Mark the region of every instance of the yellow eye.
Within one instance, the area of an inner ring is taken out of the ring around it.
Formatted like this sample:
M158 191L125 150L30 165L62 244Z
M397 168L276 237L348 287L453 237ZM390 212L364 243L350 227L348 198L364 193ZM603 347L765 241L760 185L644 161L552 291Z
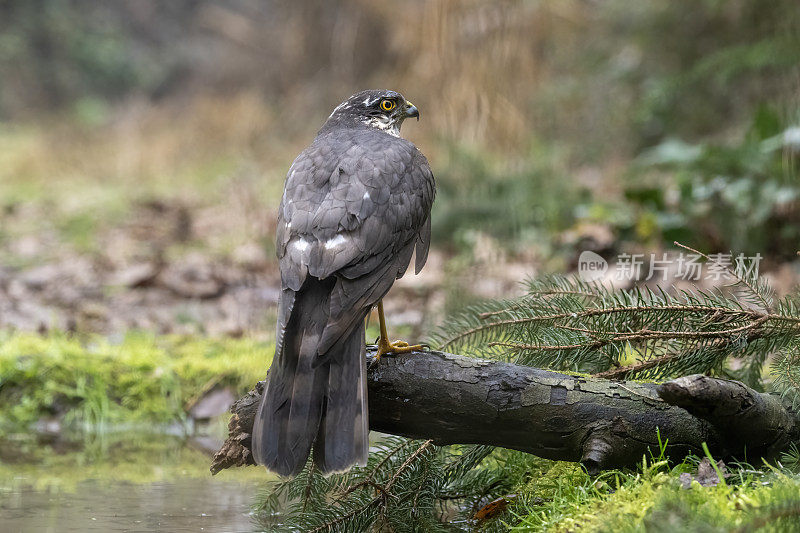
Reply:
M393 110L396 106L396 103L391 100L385 99L381 101L380 106L384 111L389 111Z

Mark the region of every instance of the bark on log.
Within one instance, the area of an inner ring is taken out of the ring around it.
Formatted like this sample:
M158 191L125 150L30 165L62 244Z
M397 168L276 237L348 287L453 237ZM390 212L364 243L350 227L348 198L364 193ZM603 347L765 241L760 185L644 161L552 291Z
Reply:
M609 380L573 375L432 351L384 357L368 373L370 430L421 439L433 439L435 444L486 444L523 451L545 458L580 462L592 473L604 469L637 465L649 451L658 456L659 436L672 460L690 453L701 454L703 441L716 458L747 460L755 464L762 458L771 459L794 443L800 443L800 417L775 396L755 391L738 382L698 375L683 377L661 384ZM259 382L254 390L233 405L228 439L213 459L212 473L234 466L253 464L249 449L253 420L265 382Z

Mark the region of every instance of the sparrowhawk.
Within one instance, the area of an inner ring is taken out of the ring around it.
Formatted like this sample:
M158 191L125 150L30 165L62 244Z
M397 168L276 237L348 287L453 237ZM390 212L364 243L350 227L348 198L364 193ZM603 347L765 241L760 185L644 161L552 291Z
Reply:
M277 243L282 289L278 310L276 351L254 425L251 448L256 462L281 475L295 475L304 467L313 446L313 461L323 473L345 470L356 463L365 464L368 452L368 423L365 346L365 317L377 304L380 324L378 355L407 352L418 347L401 342L388 342L381 301L395 281L405 273L415 252L415 269L418 273L427 259L431 229L430 213L435 191L433 174L425 157L411 142L400 137L400 126L407 117L420 117L417 108L396 91L370 90L355 94L334 109L311 144L295 160L289 169L278 214Z

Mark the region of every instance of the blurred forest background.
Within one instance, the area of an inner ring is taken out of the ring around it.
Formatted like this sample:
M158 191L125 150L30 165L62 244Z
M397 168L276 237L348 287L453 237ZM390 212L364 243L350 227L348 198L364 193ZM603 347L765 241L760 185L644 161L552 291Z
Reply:
M368 0L0 0L0 509L0 530L50 531L63 525L85 530L154 529L247 530L261 469L243 469L208 480L208 462L225 434L228 405L265 373L274 349L275 313L280 281L274 254L275 219L285 173L337 104L360 89L397 89L420 108L421 120L406 123L402 132L428 156L439 188L433 212L434 245L424 271L396 282L385 303L392 337L422 341L448 314L476 301L520 295L525 277L576 271L579 253L588 249L611 261L606 281L613 281L615 258L621 253L678 254L675 240L705 253L761 254L760 271L781 294L796 288L800 275L800 13L797 0L500 0L411 0L400 2ZM688 459L666 485L663 460L630 475L626 487L590 477L574 464L554 463L520 453L497 451L472 481L524 496L512 512L521 519L520 530L575 530L575 518L607 529L620 522L633 531L658 499L648 523L678 531L681 523L735 524L735 513L771 493L733 498L724 480L714 493L681 490L677 474L698 468ZM796 507L797 484L785 482L787 497L776 497L778 518ZM757 472L741 490L767 485ZM675 523L673 510L690 518ZM378 337L374 319L367 337Z
M609 0L376 2L367 0L305 1L205 0L7 0L0 3L0 326L36 331L75 330L114 334L131 329L233 336L271 333L279 281L274 258L274 219L286 170L338 102L364 88L396 88L419 106L423 120L406 124L404 132L430 159L439 187L433 216L435 248L423 275L400 282L387 303L389 318L413 337L422 335L447 312L473 300L518 292L517 281L536 273L573 271L579 251L592 250L611 260L618 252L661 252L677 240L707 252L762 253L762 268L786 291L798 278L800 111L800 11L795 0L682 0L670 2Z

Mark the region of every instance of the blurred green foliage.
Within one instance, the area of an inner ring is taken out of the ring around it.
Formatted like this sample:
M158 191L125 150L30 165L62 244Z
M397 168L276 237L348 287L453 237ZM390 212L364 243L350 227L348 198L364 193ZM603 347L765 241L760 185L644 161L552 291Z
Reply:
M445 164L437 173L439 192L434 219L438 237L461 245L476 230L515 246L534 243L552 251L563 233L587 223L605 225L615 237L617 247L625 241L647 246L669 245L675 240L709 251L759 252L779 261L794 258L800 237L800 176L797 169L800 129L800 11L794 1L683 1L673 2L607 2L589 16L598 25L587 30L586 40L577 43L561 38L567 46L544 61L563 62L562 68L554 68L546 84L532 91L529 100L536 119L529 136L536 148L515 159L501 154L451 147ZM578 176L587 164L604 174L596 183L583 183Z
M676 240L702 249L715 250L736 250L751 253L761 252L777 259L789 259L794 256L800 237L800 183L796 168L800 146L800 127L783 123L778 114L765 105L759 109L747 134L739 142L727 143L713 142L690 144L675 140L668 140L642 153L630 172L637 182L645 182L648 186L632 185L626 190L626 199L644 208L654 218L653 231L658 231L666 242Z
M764 102L792 102L797 89L797 69L800 64L800 14L795 1L783 0L765 3L754 0L681 0L676 2L662 3L644 2L630 9L631 15L620 14L620 21L636 22L634 31L642 59L642 68L630 73L642 89L635 116L641 146L653 145L666 137L681 137L717 134L747 123L754 110Z
M105 106L102 99L113 99L144 89L151 89L166 75L164 62L159 60L147 46L137 46L126 22L124 12L111 6L88 2L59 0L6 1L0 7L0 72L14 74L0 77L0 94L6 95L6 101L0 101L0 112L28 105L50 107L76 104L77 118L96 121L98 113L103 113Z
M476 232L486 233L504 242L523 242L543 245L549 242L550 236L568 227L574 220L574 206L589 195L571 184L564 169L558 168L558 157L542 148L532 149L529 156L511 163L503 160L494 161L489 154L461 146L450 146L446 164L437 174L437 210L433 219L433 236L440 244L449 243L468 249L475 245L473 237Z

